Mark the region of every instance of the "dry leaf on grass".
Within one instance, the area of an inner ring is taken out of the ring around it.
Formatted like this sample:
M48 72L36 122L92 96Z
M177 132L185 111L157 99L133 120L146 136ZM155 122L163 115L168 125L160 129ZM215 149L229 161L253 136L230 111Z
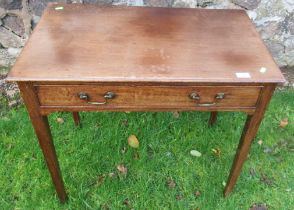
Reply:
M122 124L126 127L128 127L128 121L129 120L125 119L123 121L122 119Z
M100 128L102 124L100 122L96 122L94 125L95 128Z
M136 150L133 156L134 161L135 160L139 160L140 158L139 154Z
M179 118L180 115L179 112L175 111L173 112L172 113L174 118Z
M216 148L212 149L213 154L216 156L220 156L221 154L221 150L219 148Z
M200 197L201 196L201 192L199 191L197 191L194 193L195 197Z
M202 155L199 151L195 150L191 150L190 153L192 156L199 157Z
M107 204L102 204L101 207L101 209L105 210L109 210L110 209L110 205L106 203Z
M184 197L180 194L179 194L177 195L176 196L176 200L182 200L183 198Z
M281 120L280 123L280 127L284 128L285 127L288 125L288 118L285 118Z
M98 186L102 184L103 183L105 179L105 175L104 174L99 176L98 177L96 183Z
M248 209L251 210L267 210L268 208L266 204L254 204Z
M281 154L286 151L287 152L294 152L294 141L290 139L281 139L283 140L279 140L276 144L271 147L265 147L264 152L265 153L274 155Z
M263 143L262 139L261 141L260 139L257 143L260 145L264 144Z
M123 204L129 207L130 207L130 202L128 198L126 198L123 202Z
M36 155L34 154L32 154L32 160L37 160Z
M127 152L127 148L125 147L124 146L121 150L121 153L124 154Z
M122 164L121 164L117 166L117 170L124 175L127 175L128 171L127 167L126 167Z
M274 149L279 150L285 150L291 152L293 152L294 150L294 141L291 139L285 139L281 140L278 142L277 143L275 146L276 148Z
M111 178L116 177L116 173L114 172L112 172L107 175Z
M261 173L260 182L264 183L265 185L272 186L274 185L274 180L275 179L271 178L265 174L263 173Z
M171 189L176 187L176 182L171 178L169 178L166 183L169 188L171 188Z
M251 177L255 177L256 176L256 172L254 168L250 168L249 171L249 173Z
M128 143L130 147L134 148L138 148L139 146L139 142L136 136L134 135L130 135L128 138Z
M62 118L58 118L56 119L57 123L62 124L64 123L64 119Z

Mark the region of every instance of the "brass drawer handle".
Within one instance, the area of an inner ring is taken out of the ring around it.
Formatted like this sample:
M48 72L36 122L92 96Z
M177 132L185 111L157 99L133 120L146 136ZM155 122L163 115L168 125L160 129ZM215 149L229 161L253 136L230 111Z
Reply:
M197 93L194 92L190 94L189 97L194 100L200 100L200 95ZM215 99L224 99L225 97L225 93L219 92L221 93L217 93L215 97Z
M108 100L107 102L108 99L113 99L115 95L113 92L107 92L104 96L105 101L101 102L92 102L88 101L89 99L89 97L87 93L82 92L81 91L78 95L81 100L83 100L87 101L88 104L95 105L103 105L107 104Z
M193 92L193 93L190 94L190 98L193 100L200 100L200 97L198 93Z
M107 103L106 99L104 102L87 102L88 104L95 105L103 105Z
M200 99L200 95L198 93L194 92L192 92L189 96L192 100L196 100L199 101ZM216 105L216 102L211 102L213 103L200 103L196 104L197 106L204 107L208 107ZM225 94L221 92L219 94L218 92L215 96L215 97L214 101L219 100L221 100L225 98Z
M225 93L219 92L221 93L217 93L215 97L217 99L224 99L225 97Z
M216 103L206 103L200 104L202 103L198 104L197 105L197 106L204 107L208 107L216 105Z

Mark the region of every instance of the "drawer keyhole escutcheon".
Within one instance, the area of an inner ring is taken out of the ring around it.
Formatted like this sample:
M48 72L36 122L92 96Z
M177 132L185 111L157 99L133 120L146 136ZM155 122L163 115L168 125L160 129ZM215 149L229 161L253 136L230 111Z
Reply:
M88 94L84 92L80 92L78 95L80 99L85 101L89 104L94 105L103 105L107 104L107 103L109 99L113 99L115 96L115 94L114 93L109 91L110 92L108 92L104 94L104 99L106 99L102 102L90 102L89 100L89 96Z

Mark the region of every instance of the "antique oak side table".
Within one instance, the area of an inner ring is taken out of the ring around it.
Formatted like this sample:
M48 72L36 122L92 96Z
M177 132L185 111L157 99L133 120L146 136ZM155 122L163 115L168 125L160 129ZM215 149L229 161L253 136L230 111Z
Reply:
M6 80L17 82L32 122L58 195L61 201L65 201L67 198L47 118L48 114L57 111L72 111L75 123L79 124L79 111L211 111L210 124L214 123L218 111L242 111L248 115L224 193L225 197L232 191L248 153L276 85L285 81L282 75L245 12L241 10L218 10L129 7L103 7L75 4L49 4L37 26Z

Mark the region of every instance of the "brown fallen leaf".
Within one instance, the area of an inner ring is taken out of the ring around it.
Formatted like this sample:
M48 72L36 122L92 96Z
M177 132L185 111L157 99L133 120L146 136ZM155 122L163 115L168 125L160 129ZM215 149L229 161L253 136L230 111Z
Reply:
M139 146L139 142L136 136L134 135L130 135L128 138L128 143L130 147L134 148L138 148Z
M166 183L169 188L171 189L176 187L176 182L171 178L169 178Z
M274 145L270 148L271 147L267 147L264 149L264 153L275 155L277 155L283 153L285 151L289 152L293 152L294 150L294 141L290 139L283 139L279 141Z
M130 202L128 198L126 198L123 202L124 205L129 206L130 206Z
M250 168L249 171L249 173L251 177L255 177L256 176L256 172L254 168Z
M266 174L262 173L261 174L260 181L265 184L269 186L273 186L274 182L273 178L268 177Z
M110 205L106 203L107 204L102 204L101 206L102 210L109 210L110 209Z
M184 197L180 194L179 194L177 195L176 196L176 200L182 200L183 198Z
M135 160L139 160L140 158L139 154L136 150L133 156L134 161Z
M175 118L179 118L180 115L179 112L175 111L173 112L172 113L173 117Z
M35 154L33 152L32 156L32 160L36 160L37 159Z
M248 209L251 210L267 210L268 208L266 204L254 204Z
M201 196L201 192L199 191L197 191L194 193L195 197L200 197Z
M101 126L102 124L100 122L96 122L94 126L96 128L102 127Z
M112 172L107 175L111 178L116 177L116 173L114 172Z
M123 119L122 122L122 124L126 127L128 127L128 120L127 119Z
M275 146L277 151L278 150L282 150L282 149L287 151L292 152L294 151L294 141L290 139L283 139L285 140L280 140Z
M103 173L102 175L98 176L96 183L98 186L102 184L103 183L105 179L105 175Z
M221 154L221 150L218 148L214 148L216 149L212 149L212 153L213 152L215 156L220 156Z
M62 124L64 123L64 119L59 117L56 119L57 123Z
M128 170L127 167L126 167L122 164L121 164L117 166L117 170L124 175L127 175Z
M124 154L127 152L127 148L125 147L124 146L121 150L121 153Z
M288 125L288 118L285 118L281 120L280 123L280 127L284 128L285 127Z

